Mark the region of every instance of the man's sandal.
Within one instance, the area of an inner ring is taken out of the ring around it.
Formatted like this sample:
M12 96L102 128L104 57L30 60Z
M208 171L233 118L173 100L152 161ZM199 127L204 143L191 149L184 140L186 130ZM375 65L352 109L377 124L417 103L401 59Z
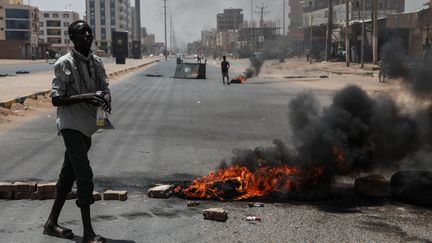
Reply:
M82 239L82 243L102 243L106 242L106 239L100 235L97 235L92 238L93 239L88 240Z
M72 230L59 225L57 225L53 227L45 227L44 225L44 229L43 234L60 238L69 239L73 239L74 237Z

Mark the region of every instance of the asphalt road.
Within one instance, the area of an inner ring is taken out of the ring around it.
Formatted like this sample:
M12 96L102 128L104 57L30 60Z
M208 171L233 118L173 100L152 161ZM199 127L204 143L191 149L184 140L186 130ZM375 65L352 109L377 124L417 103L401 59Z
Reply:
M93 165L96 189L128 189L130 198L125 202L98 201L92 208L95 230L115 242L295 242L299 241L336 242L384 242L407 241L431 242L432 210L398 203L389 199L376 200L364 199L354 194L350 188L335 188L331 200L311 203L302 202L266 203L264 208L248 208L246 202L224 202L202 201L198 208L187 208L185 200L175 198L160 200L147 198L145 192L152 185L158 183L189 180L207 173L218 166L221 161L231 157L233 149L271 145L273 139L281 139L289 143L291 136L287 119L287 108L290 99L304 89L284 81L285 89L278 89L273 81L254 79L246 84L223 86L216 66L208 65L208 80L173 79L174 62L157 64L124 78L112 86L113 100L113 114L111 118L116 130L99 133L94 136L90 157ZM54 110L20 127L0 133L0 180L56 180L61 164L64 151L62 139L56 135ZM53 201L4 201L0 202L0 242L69 242L41 235L42 227ZM75 241L79 242L82 233L79 211L72 201L67 201L60 220L67 226L72 228L77 236ZM201 210L210 207L223 207L229 210L229 220L224 223L203 220ZM250 223L244 219L250 215L261 216L262 222ZM329 100L331 93L316 91L324 102ZM147 77L146 74L160 74L164 77Z

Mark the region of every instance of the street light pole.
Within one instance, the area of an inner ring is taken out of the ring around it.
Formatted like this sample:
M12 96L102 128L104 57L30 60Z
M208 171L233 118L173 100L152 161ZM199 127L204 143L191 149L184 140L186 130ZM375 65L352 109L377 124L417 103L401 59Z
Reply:
M362 31L361 36L362 34L361 41L361 67L363 70L364 66L364 57L365 39L365 0L363 0L362 3Z
M311 1L309 1L310 11L310 41L309 45L310 49L309 58L309 63L312 64L312 48L313 40L312 42L313 34L313 2Z
M350 45L349 34L350 30L349 21L350 15L349 0L346 0L346 21L345 38L345 42L346 60L346 66L349 67L350 65Z

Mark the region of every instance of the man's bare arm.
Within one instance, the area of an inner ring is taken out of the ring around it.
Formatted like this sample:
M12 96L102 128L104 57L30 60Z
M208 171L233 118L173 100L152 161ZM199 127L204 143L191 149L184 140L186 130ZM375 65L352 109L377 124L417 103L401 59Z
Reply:
M83 94L71 96L70 97L60 96L52 97L52 104L55 106L68 106L84 102L97 106L103 105L104 101L101 96L98 95L94 93L89 93L87 94Z

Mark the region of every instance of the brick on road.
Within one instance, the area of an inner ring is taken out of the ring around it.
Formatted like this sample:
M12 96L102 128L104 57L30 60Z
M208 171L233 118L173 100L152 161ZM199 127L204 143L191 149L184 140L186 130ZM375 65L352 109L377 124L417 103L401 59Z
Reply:
M94 201L98 201L102 200L102 197L100 193L96 191L93 191L93 195L92 193Z
M221 221L223 222L227 220L228 218L228 211L222 208L209 208L211 209L207 209L203 210L203 213L204 219L210 220Z
M120 191L108 190L103 193L103 200L118 200L123 201L127 200L127 191Z
M0 182L0 199L13 199L13 184L10 182Z
M148 197L153 198L168 198L171 196L173 188L173 185L160 185L149 189L148 192Z

